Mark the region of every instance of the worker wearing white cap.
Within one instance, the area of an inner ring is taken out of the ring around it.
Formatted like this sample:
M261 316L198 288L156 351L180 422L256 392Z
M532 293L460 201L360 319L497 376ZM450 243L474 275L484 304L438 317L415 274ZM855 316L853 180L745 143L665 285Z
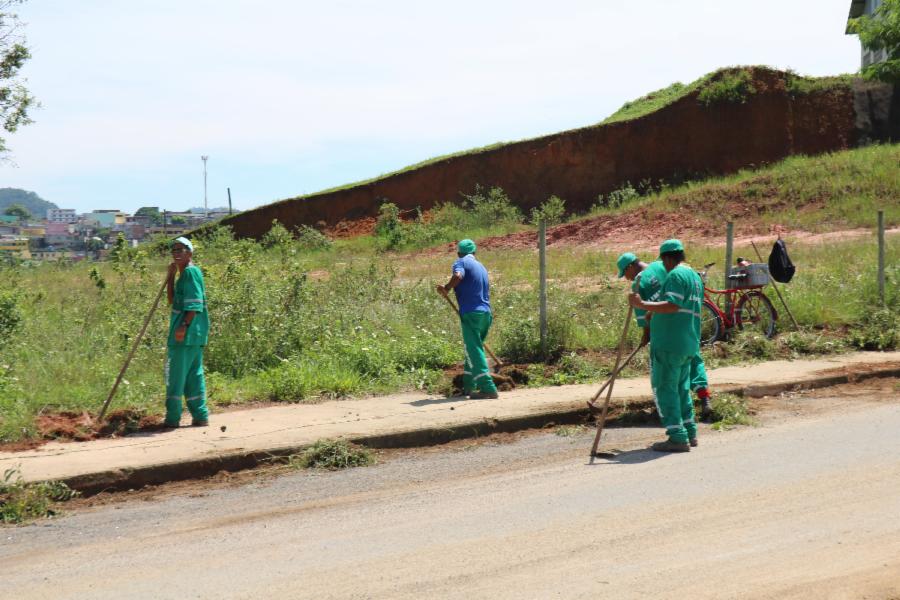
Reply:
M166 408L165 427L179 427L182 410L182 399L186 396L186 404L192 416L192 426L208 426L208 409L206 403L206 388L203 367L203 352L208 340L209 325L204 281L202 271L192 262L193 246L190 240L181 236L171 243L172 262L168 267L167 282L168 300L172 308L170 320L165 371L166 391ZM175 279L176 272L180 276Z

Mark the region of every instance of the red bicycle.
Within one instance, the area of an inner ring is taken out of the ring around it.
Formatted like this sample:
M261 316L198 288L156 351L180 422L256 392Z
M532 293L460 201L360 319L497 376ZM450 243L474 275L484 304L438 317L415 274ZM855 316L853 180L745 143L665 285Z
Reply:
M708 263L699 273L704 283L704 299L701 309L701 344L710 344L725 337L727 331L731 330L735 327L760 332L768 338L774 337L776 329L777 313L772 303L762 290L768 281L768 269L755 269L753 264L730 275L728 279L733 282L733 287L723 290L714 289L707 287L707 272L716 263Z

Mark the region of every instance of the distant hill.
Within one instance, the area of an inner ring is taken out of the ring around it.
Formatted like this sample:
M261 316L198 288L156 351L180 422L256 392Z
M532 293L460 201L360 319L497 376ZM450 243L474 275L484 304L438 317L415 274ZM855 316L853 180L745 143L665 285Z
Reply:
M19 204L23 206L36 218L46 218L46 210L59 207L55 204L47 201L43 199L34 192L24 190L15 188L0 188L0 214L12 204Z

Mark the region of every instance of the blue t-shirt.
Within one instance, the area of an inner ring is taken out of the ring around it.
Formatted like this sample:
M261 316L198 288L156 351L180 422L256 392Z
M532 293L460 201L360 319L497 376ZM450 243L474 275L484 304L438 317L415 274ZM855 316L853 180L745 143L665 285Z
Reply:
M454 288L459 306L460 314L475 312L492 312L489 300L489 285L488 274L485 268L473 255L469 254L455 261L452 268L454 274L462 275L462 281Z

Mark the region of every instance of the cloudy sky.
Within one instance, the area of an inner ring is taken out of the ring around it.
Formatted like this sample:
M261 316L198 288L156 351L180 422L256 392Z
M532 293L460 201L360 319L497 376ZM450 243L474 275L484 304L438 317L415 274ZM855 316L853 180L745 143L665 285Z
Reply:
M408 0L208 0L31 0L19 9L33 57L23 72L43 107L34 113L35 123L6 138L15 164L0 164L0 187L26 188L59 205L84 211L109 207L132 211L147 204L178 211L203 204L202 154L208 155L209 207L226 205L226 188L231 187L235 207L243 209L382 174L431 157L501 141L517 140L596 123L628 101L676 81L689 82L721 66L760 63L816 76L857 71L860 62L857 38L843 35L850 0L644 0L636 3L607 0L459 0L439 3Z

